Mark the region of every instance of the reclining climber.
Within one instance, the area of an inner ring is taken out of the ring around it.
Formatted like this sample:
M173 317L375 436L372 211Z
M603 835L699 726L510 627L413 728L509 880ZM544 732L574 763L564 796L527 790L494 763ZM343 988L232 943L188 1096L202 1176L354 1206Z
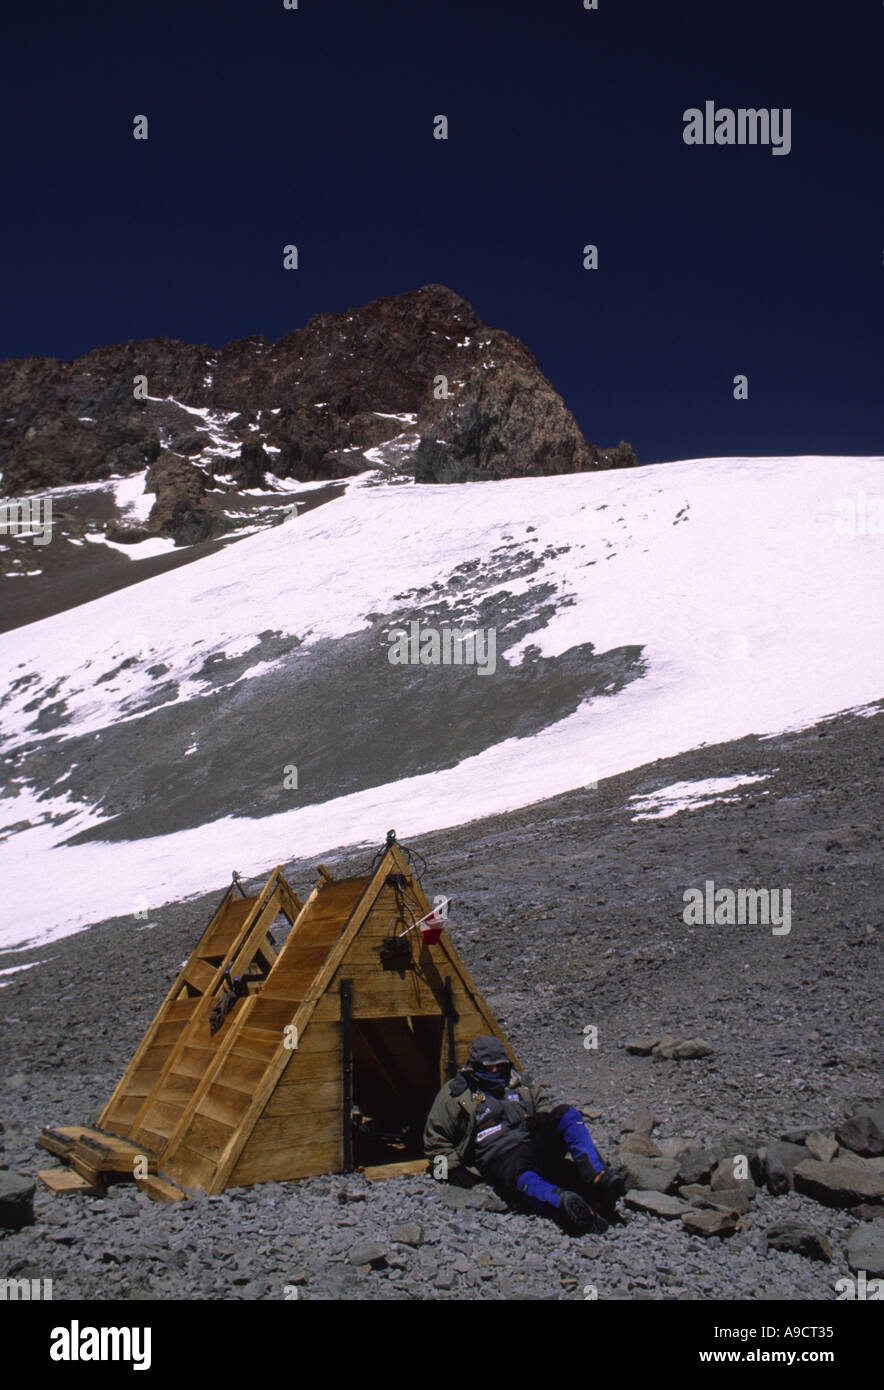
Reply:
M605 1167L577 1110L567 1105L554 1105L545 1089L515 1071L502 1044L494 1037L476 1037L464 1068L441 1088L429 1113L424 1132L424 1151L433 1163L433 1174L461 1186L471 1184L477 1174L493 1185L502 1196L535 1213L551 1216L570 1234L602 1233L616 1216L616 1204L624 1191L623 1180Z

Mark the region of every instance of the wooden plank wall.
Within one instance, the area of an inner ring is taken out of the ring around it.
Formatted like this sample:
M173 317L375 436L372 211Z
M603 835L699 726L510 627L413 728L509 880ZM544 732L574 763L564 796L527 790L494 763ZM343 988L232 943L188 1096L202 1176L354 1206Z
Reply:
M306 1030L298 1048L294 1049L231 1174L229 1185L237 1186L272 1180L283 1181L342 1169L343 1138L341 1084L342 1056L342 1035L339 1023L324 1023L313 1020Z
M341 1020L340 985L343 978L352 981L352 1014L353 1020L431 1016L438 1017L444 1006L444 979L450 977L456 1014L455 1043L458 1064L462 1064L476 1035L493 1032L502 1037L498 1026L461 975L460 963L440 945L425 948L414 932L409 934L415 970L383 970L378 949L390 933L397 906L393 889L385 884L316 1004L303 1035L267 1101L233 1169L228 1184L236 1186L271 1180L287 1180L342 1169L341 1056ZM282 994L308 996L307 976L318 971L342 925L330 903L325 913L316 912L314 932L304 936L304 950L317 946L309 961L294 949L288 962L281 957L255 1009L261 1009ZM447 1038L445 1030L439 1064L439 1085L446 1078ZM404 928L393 924L394 935Z
M327 1051L317 1052L315 1039L298 1039L306 1059L299 1079L302 1089L288 1093L289 1114L266 1113L279 1085L298 1085L289 1075L302 1050L285 1046L285 1029L297 1016L298 1007L339 938L368 881L365 877L333 881L324 876L298 918L261 991L248 1004L235 1025L227 1051L210 1078L165 1164L170 1177L187 1186L197 1184L213 1192L225 1187L332 1170L341 1166L342 1127L338 1100L336 1116L328 1108L306 1112L310 1120L291 1112L292 1105L301 1112L310 1088L333 1081L340 1091L339 1039L334 1040L335 1062ZM230 1101L229 1120L208 1124L212 1107ZM240 1099L234 1111L234 1092Z

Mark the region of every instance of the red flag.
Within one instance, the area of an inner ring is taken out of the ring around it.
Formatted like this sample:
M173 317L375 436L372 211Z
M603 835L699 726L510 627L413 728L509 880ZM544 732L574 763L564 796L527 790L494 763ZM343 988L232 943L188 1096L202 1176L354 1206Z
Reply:
M436 944L447 924L451 900L438 898L433 910L417 923L420 928L423 942L429 945Z

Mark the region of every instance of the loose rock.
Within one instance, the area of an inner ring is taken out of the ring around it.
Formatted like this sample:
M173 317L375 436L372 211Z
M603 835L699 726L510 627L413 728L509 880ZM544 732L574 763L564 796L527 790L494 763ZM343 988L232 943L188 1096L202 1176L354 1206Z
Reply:
M797 1164L808 1159L810 1152L802 1145L783 1140L771 1143L766 1148L764 1162L764 1174L768 1189L774 1195L782 1195L794 1188L794 1171Z
M682 1216L682 1223L685 1228L692 1233L708 1237L715 1236L724 1237L733 1234L736 1229L736 1221L732 1216L726 1213L709 1210L699 1210L686 1213Z
M649 1137L658 1122L657 1118L645 1107L634 1112L621 1122L621 1133L632 1133Z
M668 1195L654 1190L643 1191L632 1189L625 1194L624 1201L628 1207L638 1210L643 1210L666 1219L676 1219L690 1210L689 1204L677 1197Z
M744 1170L741 1160L745 1160L745 1167L748 1168L748 1159L746 1155L736 1154L722 1160L717 1166L712 1176L711 1183L712 1190L736 1189L745 1192L750 1199L754 1197L756 1190L755 1184L751 1176L740 1177L736 1175Z
M673 1160L649 1158L634 1154L624 1153L617 1161L616 1166L623 1174L628 1188L643 1190L651 1190L665 1193L673 1191L677 1184L679 1171L678 1164Z
M877 1206L863 1203L849 1209L849 1214L855 1219L864 1221L877 1220L884 1220L884 1206Z
M865 1157L874 1157L884 1154L884 1134L869 1111L861 1111L848 1120L836 1131L839 1143L856 1154Z
M796 1189L826 1205L848 1207L867 1202L874 1204L884 1202L884 1174L859 1166L864 1160L857 1159L851 1163L840 1161L825 1163L809 1159L795 1165L794 1176Z
M651 1140L641 1133L629 1133L619 1147L619 1153L633 1153L641 1156L658 1158L663 1156L661 1149Z
M415 1247L422 1245L424 1240L423 1229L418 1223L407 1223L393 1228L390 1232L390 1239L392 1243L404 1244Z
M755 1194L754 1184L751 1191L746 1186L733 1188L726 1188L715 1190L708 1190L709 1194L698 1204L716 1209L733 1212L737 1214L745 1214L749 1209Z
M679 1181L684 1184L696 1184L703 1183L710 1178L717 1161L715 1154L708 1150L700 1148L692 1148L678 1158Z
M24 1175L6 1171L0 1171L0 1228L8 1230L17 1230L34 1223L33 1200L36 1184L32 1179Z
M678 1138L673 1137L660 1139L655 1141L660 1152L661 1156L669 1158L678 1158L689 1149L688 1141Z
M768 1248L797 1254L816 1260L831 1262L832 1256L832 1248L830 1242L810 1227L796 1223L784 1222L769 1226L764 1233Z
M808 1135L805 1141L806 1148L811 1157L822 1162L829 1162L834 1159L838 1149L837 1141L818 1131Z
M363 1241L352 1247L348 1254L348 1261L355 1266L368 1265L374 1268L382 1267L386 1262L386 1250L376 1242L370 1241Z
M855 1273L862 1269L869 1275L884 1276L884 1223L876 1222L857 1227L848 1238L846 1252L849 1268Z

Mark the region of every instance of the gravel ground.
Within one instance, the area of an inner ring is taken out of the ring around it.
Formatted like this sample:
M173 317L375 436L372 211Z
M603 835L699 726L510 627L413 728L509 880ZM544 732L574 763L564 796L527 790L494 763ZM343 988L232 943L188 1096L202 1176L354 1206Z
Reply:
M646 1105L660 1122L653 1134L704 1141L738 1129L760 1146L801 1124L832 1133L859 1100L882 1095L881 710L873 717L842 716L800 733L704 748L516 812L410 842L405 806L396 831L428 860L424 890L454 895L453 939L528 1070L586 1113L600 1151L609 1156L630 1113ZM794 1193L774 1198L761 1189L736 1234L725 1240L688 1235L678 1223L631 1211L603 1236L567 1237L550 1221L503 1210L486 1187L465 1195L425 1177L371 1184L357 1173L236 1190L172 1207L158 1207L127 1186L113 1187L104 1198L35 1196L36 1224L0 1238L3 1277L53 1278L56 1299L502 1299L835 1299L835 1281L850 1274L843 1249L854 1218ZM1 1164L27 1174L53 1161L34 1146L43 1125L88 1121L106 1100L162 997L236 866L219 866L218 890L200 900L169 906L146 922L117 918L44 948L11 956L4 964L42 963L8 979L0 1040ZM717 887L791 888L791 931L777 936L769 926L686 926L683 893L711 878ZM768 773L731 804L718 803L660 820L635 821L628 799L683 780ZM766 1225L798 1219L832 1241L832 1263L763 1249ZM666 1031L708 1042L710 1056L680 1063L630 1055L627 1040ZM370 855L329 852L322 860L336 873L365 871ZM301 895L312 883L312 865L294 861L287 876Z

